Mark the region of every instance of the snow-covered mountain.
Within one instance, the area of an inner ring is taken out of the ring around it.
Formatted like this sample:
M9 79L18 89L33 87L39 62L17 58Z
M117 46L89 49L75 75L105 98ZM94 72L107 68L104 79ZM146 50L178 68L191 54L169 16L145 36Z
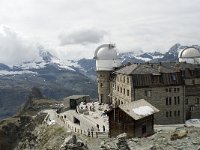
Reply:
M1 75L22 74L27 73L37 74L37 70L43 68L50 66L53 66L60 70L74 71L75 72L85 75L94 80L96 78L95 69L95 60L91 59L86 59L84 58L77 61L72 60L68 60L62 61L61 60L42 48L40 48L39 53L39 58L36 59L31 61L27 61L20 64L16 64L12 66L8 66L5 64L0 64L0 75ZM177 61L179 51L188 46L183 46L178 43L174 45L165 53L161 53L156 51L154 52L144 52L141 50L133 51L129 52L119 53L119 57L121 57L122 61L124 64L128 62L135 63L153 62L168 61ZM200 46L196 45L195 46L195 47L200 49Z
M124 63L128 62L135 63L143 63L148 61L149 62L161 62L172 61L174 62L178 60L178 54L180 50L185 48L188 46L183 46L178 43L174 45L165 53L161 53L156 51L154 52L148 52L137 55L134 55L134 52L130 52L122 53L119 55L123 60ZM196 45L192 45L195 47L199 49L200 49L200 46Z
M26 73L31 74L37 74L37 70L40 69L44 68L48 66L53 66L59 69L60 70L67 70L76 72L76 70L80 70L82 69L80 65L76 62L71 60L67 60L64 62L62 61L58 58L54 56L49 52L44 50L39 50L39 58L29 61L23 62L19 64L12 65L8 65L0 63L0 75L5 75L18 74L22 74Z

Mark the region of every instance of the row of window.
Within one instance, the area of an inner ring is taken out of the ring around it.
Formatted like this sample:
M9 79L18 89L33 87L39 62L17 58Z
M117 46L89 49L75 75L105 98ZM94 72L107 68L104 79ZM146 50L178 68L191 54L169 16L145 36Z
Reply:
M123 76L117 76L117 81L120 82L118 81L129 84L129 77Z
M180 110L175 111L177 110L173 111L166 111L166 117L172 117L175 116L173 117L180 116Z
M175 93L180 91L180 88L166 88L166 92L175 92Z
M174 97L174 105L179 105L180 103L180 97L178 96L176 97ZM166 97L166 105L172 105L172 98L170 97Z
M113 83L113 88L114 86L116 91L117 90L119 92L124 94L125 95L129 96L130 94L130 92L127 88L127 90L124 88L117 86L117 89L116 86L115 87Z
M196 98L195 100L195 104L200 104L200 102L199 98ZM185 103L187 106L188 102L188 99L185 99Z

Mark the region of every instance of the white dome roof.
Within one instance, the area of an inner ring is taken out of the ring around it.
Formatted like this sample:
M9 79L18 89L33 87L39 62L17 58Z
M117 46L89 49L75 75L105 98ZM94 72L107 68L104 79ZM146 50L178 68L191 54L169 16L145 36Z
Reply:
M117 59L118 58L116 49L112 47L104 47L100 49L97 54L97 59L106 60L110 60Z
M179 54L179 58L196 58L200 57L200 53L199 50L193 47L189 47L191 48L186 48L180 51Z

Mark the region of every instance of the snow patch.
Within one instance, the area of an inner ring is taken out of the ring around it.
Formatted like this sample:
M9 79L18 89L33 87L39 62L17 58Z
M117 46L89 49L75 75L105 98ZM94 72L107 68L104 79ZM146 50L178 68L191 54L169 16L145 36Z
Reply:
M133 109L134 113L138 115L145 116L153 114L154 111L151 107L147 106L140 106L142 107L135 108Z
M15 65L18 67L25 70L32 69L38 69L43 68L47 65L46 64L43 60L42 62L26 62L22 64L18 65Z
M153 56L152 54L153 59L160 59L164 57L163 55Z
M36 72L28 71L27 70L21 71L12 71L0 70L0 75L11 75L24 74L38 74Z
M146 58L135 56L136 59L139 59L145 61L145 62L148 61L153 60L149 58Z

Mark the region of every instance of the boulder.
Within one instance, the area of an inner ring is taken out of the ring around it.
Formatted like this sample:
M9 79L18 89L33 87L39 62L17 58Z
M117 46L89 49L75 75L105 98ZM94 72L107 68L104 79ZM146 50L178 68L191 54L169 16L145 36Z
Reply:
M126 139L127 135L128 134L124 133L117 136L117 138L118 140L116 144L118 148L118 149L123 150L129 150L130 149L128 145Z
M181 139L182 138L187 136L188 132L187 130L183 128L184 129L176 129L175 131L171 136L171 140Z

